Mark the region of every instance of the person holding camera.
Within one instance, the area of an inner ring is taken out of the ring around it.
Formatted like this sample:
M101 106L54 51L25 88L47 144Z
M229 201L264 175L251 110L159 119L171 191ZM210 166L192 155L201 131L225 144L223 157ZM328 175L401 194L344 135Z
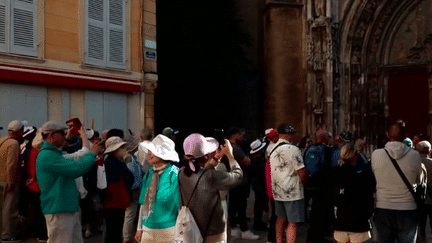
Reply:
M187 201L190 201L188 206L197 224L203 238L204 242L226 242L226 221L221 203L220 190L227 190L239 185L242 181L243 173L232 153L232 148L229 141L225 139L225 144L219 147L219 143L213 138L207 138L200 134L192 134L185 139L183 145L185 156L185 166L180 170L179 177L179 185L181 201L181 205L186 206ZM223 156L227 156L230 168L230 172L225 172L213 169L218 163ZM196 187L195 192L192 190Z
M53 121L48 121L41 128L44 142L38 156L36 165L37 169L37 180L41 190L41 201L42 211L45 216L47 224L49 243L60 243L83 242L80 222L79 217L79 194L75 179L86 173L95 162L96 156L101 150L100 144L94 144L90 152L82 157L78 162L64 157L61 149L65 143L67 127L61 123Z

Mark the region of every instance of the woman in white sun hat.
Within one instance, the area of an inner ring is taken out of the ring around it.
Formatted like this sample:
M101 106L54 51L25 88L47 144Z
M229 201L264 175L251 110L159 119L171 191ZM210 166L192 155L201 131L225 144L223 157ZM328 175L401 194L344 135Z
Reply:
M231 189L241 183L243 175L242 170L234 158L231 145L229 141L225 139L225 144L219 147L218 142L213 138L206 138L200 134L192 134L185 139L183 145L186 161L184 167L180 170L179 177L179 186L182 206L184 206L189 202L188 206L201 232L204 242L226 242L226 218L224 215L219 191ZM229 160L230 172L224 172L213 169L225 154Z
M172 243L174 240L175 228L179 207L178 173L179 169L175 166L171 165L170 161L179 162L179 157L175 150L175 145L173 141L164 135L158 135L149 143L144 144L148 152L149 163L153 166L144 176L139 202L141 204L138 221L138 227L135 239L137 242L148 243L156 242L161 243Z
M106 232L104 242L107 243L115 243L122 242L122 234L125 211L130 206L130 200L129 193L135 178L126 165L123 158L128 155L126 148L128 144L119 137L114 136L108 139L105 143L106 149L103 154L106 154L104 161L106 175L107 185L104 196L103 204L106 227Z

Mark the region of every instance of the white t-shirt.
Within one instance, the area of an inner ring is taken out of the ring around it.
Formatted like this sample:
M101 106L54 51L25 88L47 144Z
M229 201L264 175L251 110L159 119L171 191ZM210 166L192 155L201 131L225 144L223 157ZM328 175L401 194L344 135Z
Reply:
M277 148L271 155L270 160L271 171L272 187L274 196L274 200L279 201L293 201L300 200L304 198L304 192L303 185L297 171L304 168L304 164L300 149L294 145L288 144L290 145L282 145ZM278 143L276 143L276 147L280 142L289 143L287 140L279 139Z

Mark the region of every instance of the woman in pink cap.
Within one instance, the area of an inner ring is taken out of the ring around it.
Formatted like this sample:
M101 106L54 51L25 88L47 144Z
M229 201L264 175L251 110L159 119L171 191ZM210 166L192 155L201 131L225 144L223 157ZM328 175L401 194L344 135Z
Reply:
M231 145L228 140L225 140L225 144L220 146L215 138L206 138L200 134L192 134L185 139L183 145L185 156L185 166L180 170L179 177L180 200L181 206L187 206L190 210L197 224L203 238L204 242L226 242L226 221L223 210L219 191L231 189L241 183L243 175L242 170L234 158ZM230 168L230 172L223 172L214 169L218 164L220 160L223 156L227 156Z

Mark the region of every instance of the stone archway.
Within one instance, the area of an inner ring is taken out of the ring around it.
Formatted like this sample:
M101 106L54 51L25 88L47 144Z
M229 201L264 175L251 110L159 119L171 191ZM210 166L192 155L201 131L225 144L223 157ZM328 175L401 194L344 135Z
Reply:
M423 17L432 14L432 7L424 9L432 5L430 0L353 0L348 3L349 7L344 13L341 19L341 27L339 31L340 47L340 70L340 78L339 87L334 87L339 93L340 103L334 106L334 112L337 116L337 132L344 130L349 130L356 133L361 137L367 137L372 145L376 146L381 142L379 135L384 133L389 121L389 114L388 85L389 79L395 71L418 69L425 70L430 88L431 87L432 33L432 27ZM431 122L429 117L428 135L431 135ZM428 114L432 114L432 105L428 105ZM413 33L406 33L408 28ZM428 98L430 104L432 99Z

